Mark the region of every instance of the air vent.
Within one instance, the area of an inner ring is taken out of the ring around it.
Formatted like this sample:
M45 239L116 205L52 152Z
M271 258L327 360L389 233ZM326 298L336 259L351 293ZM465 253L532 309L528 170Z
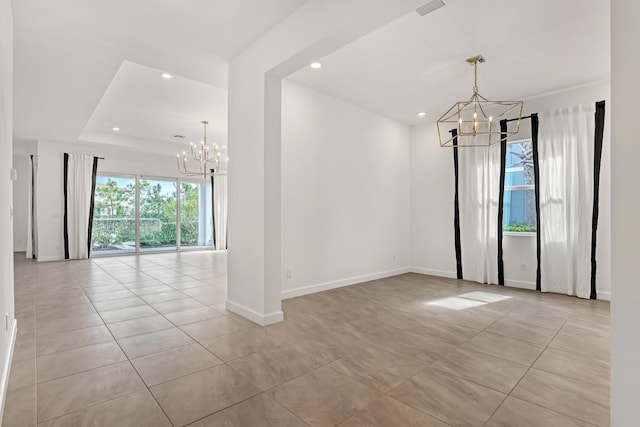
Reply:
M176 134L175 136L174 134L174 138L178 138L182 139L186 137L183 135Z
M416 9L416 11L420 16L424 16L438 9L443 6L445 6L445 3L441 0L434 0Z

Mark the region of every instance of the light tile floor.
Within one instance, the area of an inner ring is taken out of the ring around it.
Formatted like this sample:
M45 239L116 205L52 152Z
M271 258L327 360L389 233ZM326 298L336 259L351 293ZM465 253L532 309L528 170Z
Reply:
M4 427L57 426L303 426L606 426L609 422L609 303L412 274L394 277L284 301L285 322L264 328L226 311L226 255L212 252L185 252L38 264L16 256L15 306L18 329L3 423Z

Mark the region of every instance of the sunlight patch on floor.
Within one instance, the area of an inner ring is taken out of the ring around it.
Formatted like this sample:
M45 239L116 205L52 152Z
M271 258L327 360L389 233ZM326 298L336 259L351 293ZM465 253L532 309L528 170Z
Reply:
M502 295L479 291L475 291L452 297L445 298L425 303L428 305L438 306L455 310L462 310L481 306L490 303L497 302L512 298L511 296Z
M497 302L513 298L510 296L503 295L486 292L478 291L466 293L464 294L458 295L458 297L476 300L481 301L488 303Z

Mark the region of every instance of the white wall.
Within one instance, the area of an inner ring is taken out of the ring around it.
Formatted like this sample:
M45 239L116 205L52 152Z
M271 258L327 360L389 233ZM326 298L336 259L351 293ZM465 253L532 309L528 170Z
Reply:
M175 157L165 156L126 150L116 147L99 144L79 143L69 143L50 141L38 141L38 158L39 162L38 179L38 226L39 232L38 261L51 261L64 259L63 226L64 205L63 192L63 152L93 155L105 158L99 161L98 173L108 172L126 174L137 174L152 177L183 177L178 174ZM180 151L183 146L176 146L176 151Z
M640 157L640 147L638 135L638 118L640 114L637 96L640 91L638 76L640 69L640 51L637 47L640 31L637 20L640 15L640 1L612 0L612 7L612 128L612 277L611 338L611 427L638 426L638 391L640 387L640 370L637 365L640 358L640 340L637 332L640 321L640 288L638 280L640 229L637 225L640 214L640 199L638 195L638 184L640 180L640 170L637 164Z
M366 0L366 13L362 13L363 0L310 0L232 59L229 64L229 123L228 128L230 157L233 163L229 170L229 216L228 291L227 308L260 324L270 324L282 320L281 299L282 275L281 154L281 98L280 79L309 64L313 59L325 57L335 50L413 10L420 5L422 0Z
M13 229L13 247L14 252L22 252L26 251L27 235L28 209L28 203L31 169L29 156L33 154L37 154L37 141L14 141L13 146L13 166L17 171L17 180L14 184L13 189L14 220Z
M409 264L409 202L410 172L409 151L410 131L408 126L284 79L282 89L282 287L284 298L404 272ZM287 268L292 268L292 277L287 277Z
M453 155L450 149L441 148L438 141L438 133L434 123L411 127L411 143L410 147L411 171L411 266L415 272L456 278L456 265L454 243L453 209L454 205L454 170Z
M11 4L10 0L0 0L0 150L1 154L0 159L0 318L6 316L8 322L0 321L4 327L0 327L0 417L4 408L5 394L8 377L8 369L15 336L14 303L14 296L13 237L13 222L11 214L13 202L12 191L13 184L9 172L12 167L12 153L13 87L13 25Z
M23 154L13 154L13 167L17 172L17 181L14 182L13 191L14 220L13 227L13 252L22 252L26 251L27 227L28 217L27 217L29 193L30 179L31 172L29 155Z
M453 155L451 150L439 147L437 131L433 122L411 128L411 264L414 271L455 278L455 262L453 218L454 176L453 171ZM607 106L600 189L600 210L597 253L598 264L597 277L599 298L610 299L611 254L611 152L609 114L610 87L606 81L577 87L525 100L524 115L534 112L542 112L561 107L606 100ZM507 285L535 289L536 253L535 236L511 236L505 235L503 243L505 268L505 281ZM522 121L521 133L516 138L527 138L530 133L529 121Z

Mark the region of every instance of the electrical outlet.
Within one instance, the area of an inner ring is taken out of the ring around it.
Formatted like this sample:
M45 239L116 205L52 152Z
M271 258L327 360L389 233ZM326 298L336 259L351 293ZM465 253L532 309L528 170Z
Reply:
M292 278L293 272L293 271L292 267L288 267L286 271L286 277L288 278Z
M526 271L527 270L527 266L526 263L522 262L524 263L521 263L521 267L520 265L522 271Z
M396 261L396 254L393 254L392 256L392 260L395 261Z

